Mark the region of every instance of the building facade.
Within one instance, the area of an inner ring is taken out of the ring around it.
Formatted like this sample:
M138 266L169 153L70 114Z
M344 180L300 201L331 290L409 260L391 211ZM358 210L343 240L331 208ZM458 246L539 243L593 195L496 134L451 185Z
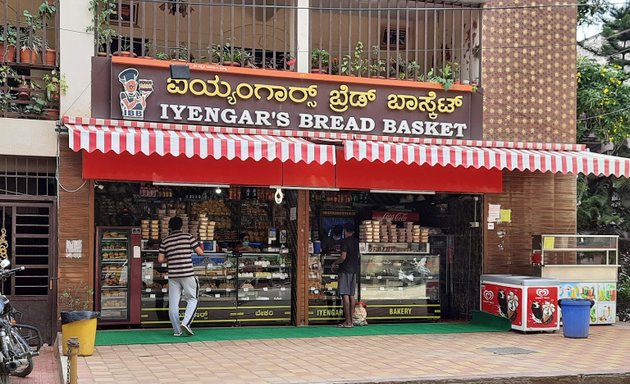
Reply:
M575 142L576 55L575 48L576 6L549 2L532 6L519 1L458 2L372 1L333 4L317 0L269 1L260 3L95 1L80 7L63 0L56 2L58 68L69 86L62 98L58 134L52 122L41 126L54 151L29 154L56 159L55 226L49 273L51 298L84 286L94 289L94 307L107 314L100 324L166 325L163 314L166 281L151 256L169 217L179 215L207 246L208 256L197 265L204 295L198 325L327 323L340 317L327 261L335 251L317 249L334 237L335 227L352 221L364 246L359 292L372 307L372 321L428 321L468 317L479 301L479 276L483 273L533 274L531 236L543 233L576 233L576 174L583 172L627 177L629 165L622 160L591 155ZM42 134L33 132L33 138L8 146L2 155L24 156L21 147L33 151ZM257 244L258 255L232 253L243 233ZM27 120L11 120L11 140L24 140L20 124L41 124Z

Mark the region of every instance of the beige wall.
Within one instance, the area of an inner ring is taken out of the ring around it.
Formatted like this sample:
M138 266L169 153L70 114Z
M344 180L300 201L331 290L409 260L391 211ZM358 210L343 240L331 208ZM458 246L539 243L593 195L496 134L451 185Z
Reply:
M56 157L57 153L57 135L55 131L56 121L50 121L19 119L0 118L0 127L2 133L0 139L0 154L6 155Z
M60 47L60 65L61 73L65 76L68 87L67 93L61 97L60 111L61 115L90 117L91 113L91 94L90 90L91 78L91 59L94 49L94 40L92 34L85 31L91 23L92 17L88 9L88 1L81 1L80 7L77 0L58 0Z

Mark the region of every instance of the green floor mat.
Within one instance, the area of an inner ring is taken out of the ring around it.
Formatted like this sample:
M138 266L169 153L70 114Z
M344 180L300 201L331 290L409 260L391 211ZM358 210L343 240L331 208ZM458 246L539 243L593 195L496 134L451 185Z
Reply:
M98 330L96 338L96 346L135 344L151 344L230 340L257 339L292 338L339 337L358 336L394 335L446 333L495 332L506 331L505 327L496 322L477 318L477 322L463 323L428 323L372 324L368 326L348 328L338 328L333 325L327 326L318 326L296 327L287 326L273 327L202 328L194 328L195 335L190 337L185 336L173 337L171 329L112 330Z

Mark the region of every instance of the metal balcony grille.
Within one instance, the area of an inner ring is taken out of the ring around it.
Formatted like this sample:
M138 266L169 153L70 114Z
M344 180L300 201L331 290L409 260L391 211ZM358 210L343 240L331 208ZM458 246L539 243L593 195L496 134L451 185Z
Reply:
M0 196L57 196L57 187L55 175L56 163L54 158L44 158L0 156Z
M480 42L481 20L479 2L421 2L409 0L342 0L335 2L324 0L311 0L308 12L310 23L310 65L314 70L331 74L422 80L431 80L432 76L450 76L454 81L474 82L480 79ZM277 0L213 0L209 1L177 0L166 1L104 0L99 2L98 15L93 28L97 35L97 51L102 54L149 56L159 59L222 63L236 61L242 66L261 68L295 70L298 8L295 1Z

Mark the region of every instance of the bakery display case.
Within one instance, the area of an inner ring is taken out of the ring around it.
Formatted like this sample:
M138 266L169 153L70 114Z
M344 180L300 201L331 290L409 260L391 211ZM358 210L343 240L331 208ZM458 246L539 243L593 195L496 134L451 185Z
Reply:
M193 269L199 283L199 301L194 323L210 323L220 325L233 325L237 319L236 306L236 257L230 253L216 252L205 252L203 256L193 255ZM165 326L170 324L168 313L168 280L166 263L157 263L158 253L157 246L144 243L142 253L142 294L141 325L146 326ZM180 311L183 316L185 309L185 300L181 301Z
M98 227L97 232L97 277L99 282L96 294L96 307L101 313L100 322L112 324L136 324L138 320L138 312L132 292L136 283L133 278L139 271L138 261L140 232L138 228L124 227Z
M261 324L265 323L276 324L291 324L291 294L292 290L291 277L291 258L287 249L282 248L278 251L270 252L245 252L237 254L238 271L237 278L238 289L237 296L238 316L237 320L249 324Z
M439 273L440 260L439 255L429 254L429 243L361 243L360 283L360 299L369 304L368 321L389 321L393 320L414 321L436 321L440 319Z
M332 272L331 265L339 256L338 251L326 254L318 253L309 253L309 324L316 324L337 323L343 319L343 309L342 304L337 294L338 285L336 272Z

